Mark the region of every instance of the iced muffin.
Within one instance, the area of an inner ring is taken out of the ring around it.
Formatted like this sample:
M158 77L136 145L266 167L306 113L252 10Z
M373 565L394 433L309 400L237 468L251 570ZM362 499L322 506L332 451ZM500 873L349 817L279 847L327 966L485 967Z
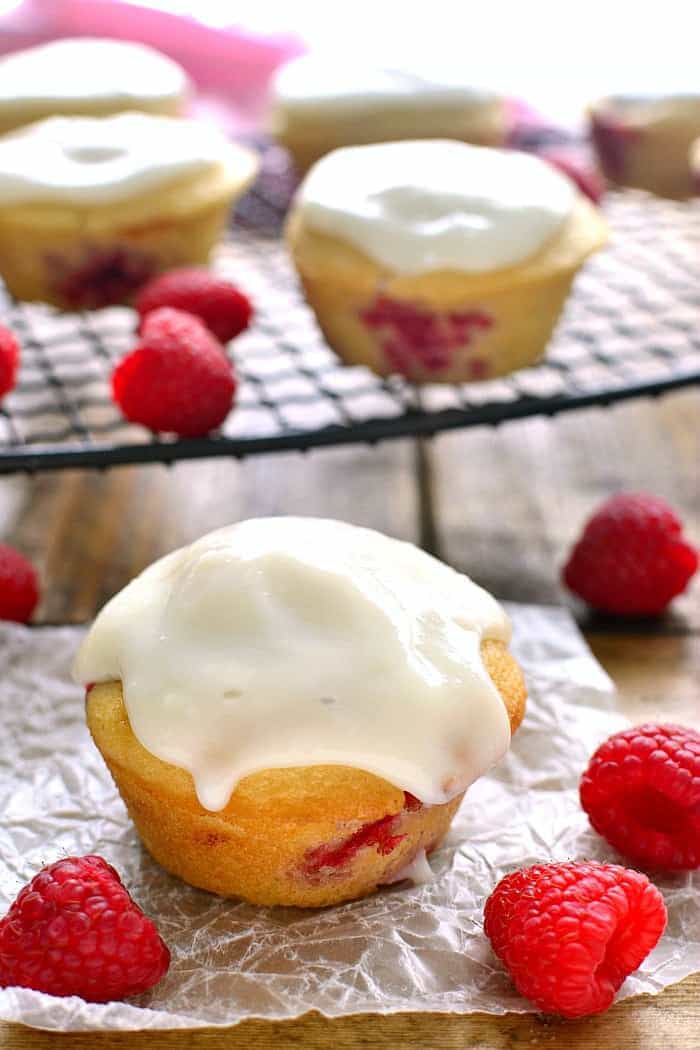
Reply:
M543 353L575 276L585 259L606 241L606 226L598 209L579 192L573 182L538 157L516 151L488 149L446 140L382 144L336 150L313 166L296 195L287 224L287 242L307 299L329 344L346 364L363 364L382 376L397 372L413 382L459 382L496 377L534 363Z
M76 678L87 686L87 722L147 849L165 868L197 887L263 904L319 906L359 897L386 883L425 873L427 855L440 843L467 787L503 756L525 709L525 689L519 667L508 651L509 625L499 605L473 582L411 545L340 522L312 519L255 519L217 531L157 562L117 595L98 616L77 657Z
M138 113L124 113L105 118L52 117L0 138L0 274L16 299L42 300L66 309L94 308L127 300L153 274L177 266L205 263L224 226L233 201L253 182L258 164L255 154L231 143L213 127L185 119Z
M615 96L602 99L592 106L590 112L591 135L605 176L613 185L643 189L663 197L682 199L695 193L690 167L689 152L692 142L700 136L700 95L678 96Z
M56 115L105 116L128 110L176 116L183 112L189 95L189 81L183 69L168 57L145 45L101 38L66 38L0 57L0 135L23 125Z
M302 172L322 156L339 147L397 140L444 137L485 145L500 145L505 142L510 128L509 108L505 99L493 92L466 84L462 74L450 77L445 71L425 76L408 70L375 68L341 58L306 55L283 66L274 80L269 124L272 135L290 151L296 167Z

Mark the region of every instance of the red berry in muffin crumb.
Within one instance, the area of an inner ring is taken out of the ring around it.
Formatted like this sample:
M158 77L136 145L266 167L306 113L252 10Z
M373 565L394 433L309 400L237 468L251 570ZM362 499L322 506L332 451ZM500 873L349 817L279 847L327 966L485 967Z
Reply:
M18 342L13 332L5 326L0 325L0 398L9 392L15 385L20 356L20 350Z
M605 502L587 523L582 536L575 546L563 571L563 579L570 590L594 608L607 613L626 615L654 615L662 612L674 597L683 591L698 567L698 554L682 535L682 525L672 509L662 500L647 494L620 493Z
M117 366L112 377L113 396L127 418L156 431L172 432L185 437L201 436L221 424L231 408L236 388L236 382L232 367L221 345L198 318L182 311L164 307L149 314L143 322L140 342Z
M137 311L142 318L155 309L166 306L185 311L199 317L213 334L223 343L228 342L248 327L254 311L247 296L229 282L215 275L205 268L181 268L172 270L149 281L141 291L135 303Z
M32 615L38 602L40 593L37 574L31 563L16 549L8 545L0 544L0 619L24 623L28 622Z
M486 902L484 928L494 950L507 969L518 991L543 1011L574 1019L608 1009L625 978L637 969L658 942L666 926L666 909L660 892L643 874L614 865L591 863L555 863L524 868L503 878Z
M104 1002L140 993L154 986L168 972L170 953L153 924L135 904L122 884L116 871L99 856L69 857L46 867L21 891L0 924L0 985L26 987L57 996L77 995L89 1001Z
M624 855L639 864L655 868L682 870L700 868L700 734L691 729L674 725L646 724L612 735L594 754L580 784L581 803L596 831Z

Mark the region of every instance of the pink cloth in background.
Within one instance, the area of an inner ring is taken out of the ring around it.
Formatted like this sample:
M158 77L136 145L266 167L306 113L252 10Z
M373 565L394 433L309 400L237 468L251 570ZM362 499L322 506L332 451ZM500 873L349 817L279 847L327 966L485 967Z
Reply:
M112 0L26 0L0 20L0 54L61 37L102 36L146 43L169 55L186 69L200 93L194 109L222 125L230 132L246 131L260 124L264 111L270 78L277 67L306 49L301 39L291 34L258 35L241 26L214 28L197 21L196 17L176 15L139 5Z

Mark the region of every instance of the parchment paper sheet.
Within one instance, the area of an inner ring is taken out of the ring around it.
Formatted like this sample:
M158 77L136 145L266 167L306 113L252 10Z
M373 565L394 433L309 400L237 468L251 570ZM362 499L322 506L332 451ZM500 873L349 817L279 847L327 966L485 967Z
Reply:
M527 716L505 761L470 789L446 845L430 859L435 881L415 888L404 883L363 901L323 911L267 910L222 900L191 888L164 873L142 850L122 803L83 724L83 695L69 680L69 666L82 632L75 628L34 628L0 624L0 913L41 866L64 855L98 852L115 865L133 896L157 924L174 957L169 975L155 990L127 1004L92 1005L77 998L59 999L28 990L0 989L0 1018L55 1030L174 1028L232 1024L250 1017L277 1019L297 1017L313 1008L330 1017L360 1012L433 1011L499 1013L532 1009L514 991L492 955L480 927L484 900L502 874L522 865L553 859L619 859L588 827L577 798L577 781L594 746L626 723L615 712L611 684L589 652L569 615L561 609L513 605L514 650L526 672L530 693ZM658 878L669 908L669 931L640 971L626 982L621 994L654 993L700 968L700 874Z

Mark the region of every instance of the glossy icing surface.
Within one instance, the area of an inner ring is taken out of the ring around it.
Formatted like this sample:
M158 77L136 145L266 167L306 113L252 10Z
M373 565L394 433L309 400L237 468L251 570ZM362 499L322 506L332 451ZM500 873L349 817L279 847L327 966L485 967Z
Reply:
M443 803L461 792L506 752L511 735L503 702L484 667L480 653L481 638L509 639L509 622L497 602L473 582L412 545L342 522L308 518L270 518L246 521L217 531L153 564L105 606L84 641L75 664L75 676L82 684L120 679L132 730L149 752L191 773L201 804L212 811L223 808L241 777L263 769L339 763L376 774L427 803Z
M51 117L27 126L0 139L0 205L40 202L63 202L89 205L127 199L178 178L203 172L218 166L254 167L254 158L230 143L215 127L191 120L133 112L105 117Z

